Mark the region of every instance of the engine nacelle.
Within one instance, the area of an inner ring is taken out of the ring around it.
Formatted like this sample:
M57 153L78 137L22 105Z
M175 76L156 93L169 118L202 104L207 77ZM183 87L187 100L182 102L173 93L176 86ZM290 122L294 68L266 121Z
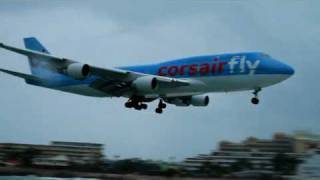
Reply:
M143 76L138 78L132 82L132 86L138 90L144 92L150 92L156 90L158 86L158 82L156 78L151 76Z
M167 101L168 103L173 104L177 106L189 106L190 104L188 100L179 98L173 98L175 99L171 99Z
M86 64L76 63L72 63L74 64L71 64L67 67L66 72L67 74L75 79L81 80L82 79L86 78L89 74L90 66Z
M190 104L194 106L207 106L209 103L209 98L208 96L200 95L195 95L197 96L192 96L190 100Z
M173 104L177 106L190 106L188 105L197 106L207 106L209 103L209 98L208 96L200 95L195 95L197 96L193 96L181 98L177 98L167 99L167 102L171 104Z

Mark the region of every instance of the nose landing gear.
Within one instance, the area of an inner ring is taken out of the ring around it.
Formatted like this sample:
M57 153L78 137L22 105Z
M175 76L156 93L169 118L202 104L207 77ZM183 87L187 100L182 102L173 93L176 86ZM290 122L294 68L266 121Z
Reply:
M251 103L256 105L260 103L259 102L258 94L261 90L261 88L257 88L259 89L255 89L253 93L254 95L255 96L251 99Z

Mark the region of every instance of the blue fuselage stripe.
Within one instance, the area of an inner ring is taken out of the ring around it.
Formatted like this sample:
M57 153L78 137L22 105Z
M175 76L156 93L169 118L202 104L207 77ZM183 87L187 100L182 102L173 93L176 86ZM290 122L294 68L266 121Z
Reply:
M186 78L209 77L224 76L247 75L261 74L265 75L272 74L293 74L293 69L289 66L274 59L263 53L238 53L236 54L210 55L206 56L191 57L150 65L123 67L118 67L119 69L136 72L147 74L177 78ZM87 84L89 85L100 77L95 76L90 76L83 80L76 80L67 75L39 68L40 69L33 69L37 74L48 80L41 85L49 87L57 87Z

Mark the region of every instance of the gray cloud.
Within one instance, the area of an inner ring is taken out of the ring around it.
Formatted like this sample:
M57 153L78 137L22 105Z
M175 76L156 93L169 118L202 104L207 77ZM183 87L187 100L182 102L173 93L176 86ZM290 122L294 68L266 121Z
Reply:
M26 85L22 80L0 73L1 87L0 100L0 141L35 143L46 143L50 140L88 141L105 143L107 155L119 154L124 157L160 158L165 159L172 155L181 158L199 153L206 153L213 149L219 140L226 139L237 141L252 135L264 138L270 137L272 133L279 131L290 132L300 129L304 129L319 132L318 114L319 94L318 72L319 62L318 48L320 43L319 33L320 26L317 22L320 15L318 9L319 1L270 1L266 2L254 1L151 1L122 1L0 1L0 41L22 47L22 38L26 36L37 36L54 54L105 67L151 63L192 55L247 51L263 51L295 67L296 75L287 81L264 90L261 95L262 103L256 107L250 104L251 92L225 93L211 94L212 102L208 108L181 108L170 106L163 115L159 116L151 110L139 112L123 109L124 98L101 99L84 97ZM29 72L25 57L0 50L0 67L25 72Z

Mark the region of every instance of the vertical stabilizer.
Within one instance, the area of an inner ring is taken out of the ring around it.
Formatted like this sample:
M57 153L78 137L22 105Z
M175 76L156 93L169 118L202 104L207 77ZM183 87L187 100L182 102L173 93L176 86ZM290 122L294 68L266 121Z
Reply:
M39 76L44 75L45 71L43 70L47 69L50 69L50 64L49 64L34 57L29 56L29 63L31 71L32 74L37 75ZM26 37L28 38L24 38L24 42L25 48L31 50L40 52L48 54L50 54L48 50L34 37Z
M34 37L27 37L29 38L24 38L24 42L26 49L30 49L31 50L40 52L48 54L50 54L48 50Z

